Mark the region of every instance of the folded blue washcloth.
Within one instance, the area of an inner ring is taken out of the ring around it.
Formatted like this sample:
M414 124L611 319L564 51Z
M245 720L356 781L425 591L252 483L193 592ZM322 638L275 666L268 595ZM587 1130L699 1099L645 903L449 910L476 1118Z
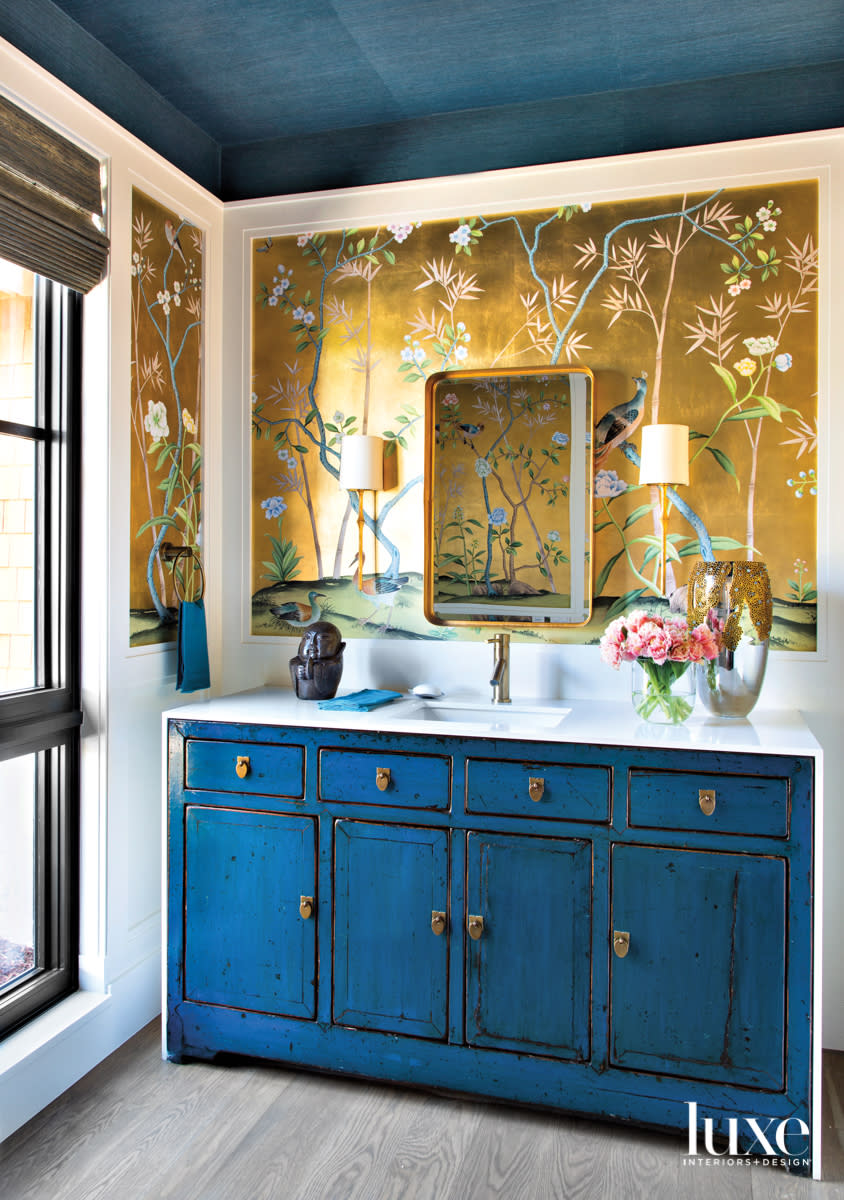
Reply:
M191 692L210 687L210 677L205 613L202 600L188 602L184 600L179 607L179 616L177 646L177 675L176 690L183 692Z
M345 711L362 711L367 712L386 704L400 697L403 693L381 689L366 689L343 696L318 702L318 708Z

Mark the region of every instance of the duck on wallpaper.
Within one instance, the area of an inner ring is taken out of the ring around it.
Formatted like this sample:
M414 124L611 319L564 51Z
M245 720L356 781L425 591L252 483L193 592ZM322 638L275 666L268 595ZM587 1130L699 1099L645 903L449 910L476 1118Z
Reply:
M450 637L454 631L428 625L422 613L422 416L426 377L443 370L583 365L595 372L593 621L565 638L595 641L609 618L634 603L665 603L658 590L660 544L656 498L638 485L638 430L644 421L688 424L691 485L673 498L667 557L669 588L684 582L697 556L766 560L776 596L773 645L802 650L815 648L817 441L817 181L714 188L704 194L562 204L554 210L412 222L257 239L253 244L253 633L289 633L269 609L322 591L322 609L350 636ZM387 441L395 478L379 495L364 494L369 596L401 577L387 631L351 568L358 499L338 489L341 438L350 433L377 433ZM485 419L482 407L460 406L461 436L476 445ZM510 537L509 513L495 535ZM522 636L545 640L555 636L531 630Z

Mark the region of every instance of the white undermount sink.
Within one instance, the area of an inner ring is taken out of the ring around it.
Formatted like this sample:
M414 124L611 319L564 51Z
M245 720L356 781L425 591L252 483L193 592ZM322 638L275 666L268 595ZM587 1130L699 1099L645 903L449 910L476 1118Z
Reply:
M572 711L568 707L547 707L517 704L483 704L454 701L424 701L415 706L405 714L409 719L459 725L472 725L492 729L549 729L555 727Z

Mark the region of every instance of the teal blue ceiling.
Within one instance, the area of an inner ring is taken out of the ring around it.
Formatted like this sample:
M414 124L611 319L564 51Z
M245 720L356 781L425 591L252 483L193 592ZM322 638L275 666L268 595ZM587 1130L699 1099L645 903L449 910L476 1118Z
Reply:
M844 125L844 5L841 0L649 0L421 0L415 5L386 0L184 0L178 5L150 0L0 0L0 34L225 199L522 165Z

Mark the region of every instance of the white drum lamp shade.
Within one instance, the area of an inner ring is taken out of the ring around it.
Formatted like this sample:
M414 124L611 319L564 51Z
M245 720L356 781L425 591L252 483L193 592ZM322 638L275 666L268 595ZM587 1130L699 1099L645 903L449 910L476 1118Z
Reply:
M347 490L361 491L365 490L380 491L383 485L383 439L377 436L352 434L343 437L341 445L341 457L339 479L340 487Z
M666 424L654 424L642 426L639 484L662 484L689 485L688 441L690 428L686 425Z

